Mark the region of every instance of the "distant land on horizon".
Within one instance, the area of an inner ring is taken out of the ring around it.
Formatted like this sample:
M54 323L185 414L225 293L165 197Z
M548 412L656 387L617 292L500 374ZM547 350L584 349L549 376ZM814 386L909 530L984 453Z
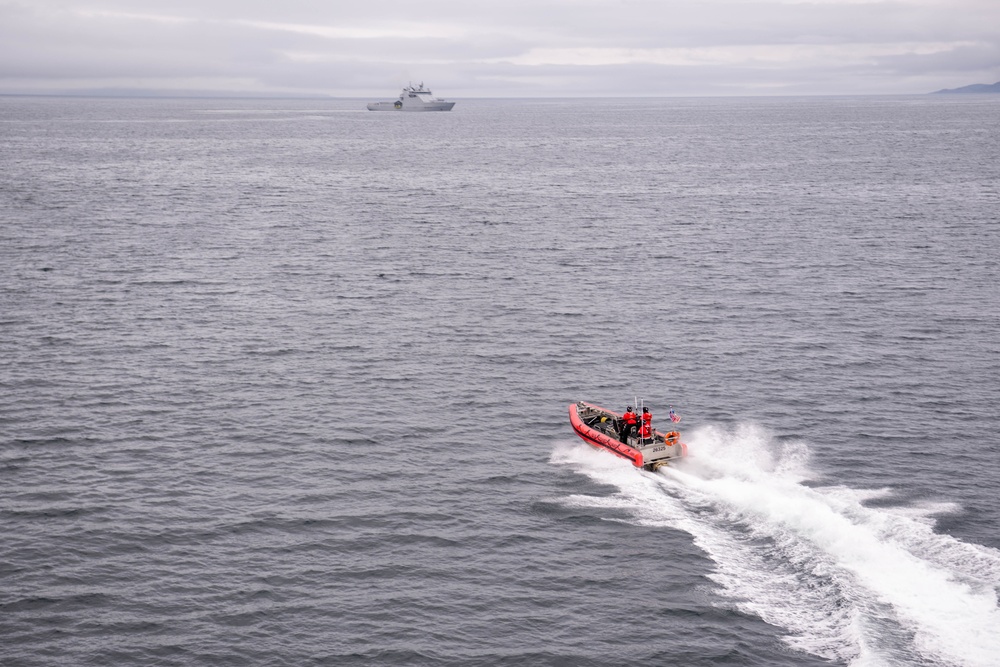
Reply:
M954 89L944 89L936 91L931 94L948 94L983 93L1000 93L1000 82L992 84L974 84Z

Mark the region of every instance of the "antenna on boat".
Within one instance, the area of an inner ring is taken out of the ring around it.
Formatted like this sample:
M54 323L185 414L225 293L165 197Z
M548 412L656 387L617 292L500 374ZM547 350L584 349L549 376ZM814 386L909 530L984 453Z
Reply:
M637 395L634 398L633 406L634 404L636 412L636 417L635 436L641 443L641 439L639 435L639 422L638 417L642 414L641 409L640 400Z

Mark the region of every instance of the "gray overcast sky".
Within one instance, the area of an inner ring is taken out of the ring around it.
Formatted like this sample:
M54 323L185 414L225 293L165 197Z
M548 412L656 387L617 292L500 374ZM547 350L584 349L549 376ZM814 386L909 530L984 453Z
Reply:
M228 0L0 0L0 93L46 93L99 89L304 94L391 99L408 82L424 81L442 97L656 96L916 93L1000 80L1000 0Z

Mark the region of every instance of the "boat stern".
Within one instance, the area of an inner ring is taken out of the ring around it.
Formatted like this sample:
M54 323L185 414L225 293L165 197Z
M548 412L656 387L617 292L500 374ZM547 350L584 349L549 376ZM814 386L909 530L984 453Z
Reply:
M645 469L646 468L654 471L669 464L670 462L683 457L686 455L686 445L678 441L672 444L657 438L650 444L639 446L638 449L641 453Z

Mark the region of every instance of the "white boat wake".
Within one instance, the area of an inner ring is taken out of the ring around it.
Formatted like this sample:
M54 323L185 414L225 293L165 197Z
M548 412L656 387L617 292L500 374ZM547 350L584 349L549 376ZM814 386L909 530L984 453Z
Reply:
M780 444L759 429L747 425L733 434L710 428L693 433L688 441L695 456L678 466L655 473L640 472L626 461L579 443L557 447L552 462L570 465L595 480L619 488L613 497L572 496L564 502L574 506L623 508L637 525L668 526L688 532L717 566L711 577L734 607L788 631L787 641L797 649L860 667L907 664L981 666L1000 666L1000 610L996 594L1000 586L1000 552L933 532L933 515L955 510L945 504L901 510L865 506L865 501L890 494L889 489L860 491L844 487L807 487L808 448L801 444Z

